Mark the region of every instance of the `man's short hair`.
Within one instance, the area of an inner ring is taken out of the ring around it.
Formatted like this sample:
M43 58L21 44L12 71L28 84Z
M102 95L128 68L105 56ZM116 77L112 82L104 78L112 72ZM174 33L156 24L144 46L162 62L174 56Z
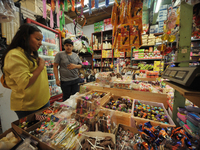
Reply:
M73 47L73 41L71 39L68 39L64 40L64 45L67 44L71 44Z

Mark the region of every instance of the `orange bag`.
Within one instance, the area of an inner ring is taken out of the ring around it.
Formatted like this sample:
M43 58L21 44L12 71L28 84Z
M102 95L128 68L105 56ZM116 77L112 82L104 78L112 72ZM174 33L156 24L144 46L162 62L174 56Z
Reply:
M1 85L2 83L3 87L11 89L7 86L7 84L6 83L4 73L1 77Z

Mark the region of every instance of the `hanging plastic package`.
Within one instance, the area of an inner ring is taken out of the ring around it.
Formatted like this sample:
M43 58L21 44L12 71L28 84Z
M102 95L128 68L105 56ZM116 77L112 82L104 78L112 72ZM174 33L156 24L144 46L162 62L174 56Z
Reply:
M43 18L47 19L45 18L47 17L46 10L46 0L43 0Z
M64 0L64 11L68 12L68 1L66 0Z
M63 29L63 22L62 19L63 21L62 16L61 14L60 20L60 31L64 30ZM63 12L61 12L62 15Z
M92 0L92 9L95 5L95 0Z
M81 0L81 5L84 9L84 0Z
M50 12L50 27L53 28L54 26L53 13L52 9Z
M12 21L15 17L15 15L16 9L13 1L9 0L4 0L6 1L1 2L3 1L0 1L0 23L7 22L8 22Z
M72 0L72 6L71 10L74 11L75 11L75 0Z
M99 8L99 0L95 0L95 8Z
M109 0L105 0L105 6L108 7L109 5Z
M54 11L55 9L55 4L54 0L51 0L51 10Z
M89 15L93 14L92 13L91 8L91 0L89 0Z

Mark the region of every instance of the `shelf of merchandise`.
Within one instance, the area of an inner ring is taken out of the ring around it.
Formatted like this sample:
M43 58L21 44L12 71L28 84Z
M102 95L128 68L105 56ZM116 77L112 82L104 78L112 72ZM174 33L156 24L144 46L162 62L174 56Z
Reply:
M101 49L97 50L92 50L95 51L101 51Z
M40 55L39 56L39 57L46 58L50 58L54 59L56 57L52 56Z
M55 47L57 47L57 45L52 43L42 41L42 45L50 46Z
M200 91L192 90L190 89L175 83L171 81L165 81L163 82L167 84L176 90L183 96L188 99L195 104L195 105L200 106Z
M106 39L108 40L103 40L103 42L110 41L112 41L112 39Z
M100 53L101 51L101 57L102 55L102 50L112 50L112 57L110 58L101 58L95 60L101 60L101 64L103 60L106 59L112 59L111 63L112 61L113 63L113 56L114 52L113 52L112 48L109 48L103 49L103 43L107 42L111 42L111 43L113 42L113 38L111 39L109 39L105 40L105 34L112 34L112 30L107 30L105 31L104 31L92 33L92 49L94 44L93 41L93 35L97 37L99 43L102 43L101 48L101 50L99 47L99 50L93 50L93 51L98 53L98 52ZM94 67L93 64L93 60L92 63L92 69L95 68L100 68L100 71L104 70L103 69L103 67ZM95 59L92 55L92 60Z
M138 61L142 61L142 60L146 61L151 60L161 60L161 58L157 59L156 58L154 59L136 59L132 58L132 60Z

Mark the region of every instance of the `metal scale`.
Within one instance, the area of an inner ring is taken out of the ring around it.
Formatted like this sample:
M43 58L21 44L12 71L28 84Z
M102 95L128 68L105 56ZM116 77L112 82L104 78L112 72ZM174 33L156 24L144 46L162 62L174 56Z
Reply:
M176 67L170 67L166 69L162 75L162 78L170 79L169 80L182 85L191 89L198 90L200 90L200 66L188 67L178 67L178 63L176 63Z

